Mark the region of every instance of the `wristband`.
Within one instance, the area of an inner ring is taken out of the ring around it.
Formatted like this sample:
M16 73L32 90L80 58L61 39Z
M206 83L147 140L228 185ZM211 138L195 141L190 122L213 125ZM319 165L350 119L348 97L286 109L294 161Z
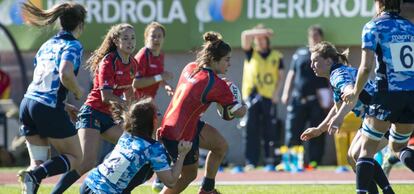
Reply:
M157 82L159 82L163 80L162 76L159 74L154 76L154 80Z

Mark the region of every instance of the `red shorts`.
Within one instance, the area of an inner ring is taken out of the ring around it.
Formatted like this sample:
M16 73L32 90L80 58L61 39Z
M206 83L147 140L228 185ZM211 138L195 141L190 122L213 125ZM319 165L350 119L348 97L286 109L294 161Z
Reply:
M408 142L408 146L414 146L414 134L413 136L414 133L413 133L410 138Z

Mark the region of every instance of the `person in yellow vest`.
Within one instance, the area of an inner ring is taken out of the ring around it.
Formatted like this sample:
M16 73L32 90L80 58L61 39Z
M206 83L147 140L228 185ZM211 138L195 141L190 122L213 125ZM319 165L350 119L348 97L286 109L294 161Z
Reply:
M248 111L245 134L245 147L246 167L253 168L259 164L260 159L261 141L264 140L264 155L265 169L268 171L274 171L275 160L274 149L276 144L280 144L280 137L277 137L278 130L282 130L276 127L277 117L277 112L276 105L279 100L278 94L281 87L280 80L284 80L284 72L283 57L282 53L271 48L270 39L273 35L272 29L266 28L260 24L253 28L243 31L241 35L241 44L246 56L244 63L242 86L242 93L243 99L248 105Z
M336 170L337 173L346 172L348 171L347 164L348 166L348 161L347 157L348 149L350 146L352 142L362 123L362 119L361 118L356 116L354 112L349 112L345 117L339 133L335 133L334 137L335 141L335 144L337 163L338 166Z
M285 133L285 143L292 152L299 147L304 146L304 164L306 169L310 170L315 168L321 163L325 147L325 134L304 143L300 139L301 133L305 130L307 125L314 126L322 122L332 104L331 90L329 88L329 83L326 79L317 77L311 67L310 53L309 49L324 39L324 32L320 25L313 25L308 27L307 34L308 45L297 49L293 55L287 74L281 99L281 102L287 106ZM303 166L298 166L299 170L303 170Z

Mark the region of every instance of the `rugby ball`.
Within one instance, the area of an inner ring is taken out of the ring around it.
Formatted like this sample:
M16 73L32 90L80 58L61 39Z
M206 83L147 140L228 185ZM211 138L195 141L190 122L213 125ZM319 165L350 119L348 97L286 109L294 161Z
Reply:
M220 117L225 120L230 120L234 119L234 115L233 113L241 107L242 107L242 98L241 93L238 87L233 83L229 81L226 81L226 82L229 87L229 88L233 95L233 101L237 101L238 103L234 105L226 106L224 107L218 103L216 103L217 109L217 111Z

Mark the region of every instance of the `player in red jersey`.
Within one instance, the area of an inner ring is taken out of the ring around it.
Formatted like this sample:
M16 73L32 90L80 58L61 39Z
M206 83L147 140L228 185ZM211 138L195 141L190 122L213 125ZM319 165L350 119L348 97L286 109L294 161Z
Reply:
M174 91L172 86L167 83L167 80L171 80L173 77L172 73L164 70L164 54L162 50L166 33L165 27L157 22L150 22L145 29L144 34L144 38L145 46L139 50L139 52L135 56L136 61L137 59L138 64L136 68L136 76L133 83L133 87L135 88L135 95L137 99L146 96L152 97L154 100L159 86L163 86L168 96L172 96ZM153 181L152 189L156 192L160 192L164 185L158 178ZM136 183L134 178L130 183L130 184L125 191L129 192L131 188L132 189L141 184L140 182Z
M239 103L230 90L226 82L217 76L217 74L225 74L230 66L231 47L221 39L221 35L214 32L206 32L203 37L205 42L201 51L198 51L197 60L186 65L182 72L173 98L169 105L162 121L161 126L157 132L160 139L174 160L183 156L177 155L177 145L180 140L193 141L193 147L186 156L180 178L174 188L169 188L165 187L160 193L180 193L196 178L198 165L199 147L209 150L206 162L206 168L202 185L200 189L199 193L217 193L214 188L215 180L214 180L220 164L225 155L228 146L226 141L217 129L206 123L200 121L200 117L207 109L212 102L218 103L224 107L232 106ZM246 111L246 106L244 104L234 112L235 117L242 117Z
M144 34L145 45L135 56L136 61L137 59L138 65L136 68L136 78L133 83L133 87L136 88L135 94L137 98L144 96L155 98L157 91L160 86L164 86L168 96L173 96L173 89L166 81L173 78L173 74L170 72L164 70L164 54L161 50L163 45L165 36L166 34L164 26L157 22L153 22L146 26Z
M136 44L134 27L128 24L119 24L114 26L110 29L101 45L93 54L87 62L88 67L94 78L93 88L89 94L86 101L80 110L76 126L81 144L83 159L79 169L71 171L63 176L55 187L53 193L62 193L83 174L93 168L96 164L99 147L99 138L103 138L115 144L117 142L123 131L120 126L115 123L111 116L110 106L109 102L114 101L120 104L125 104L125 100L130 100L134 97L131 86L135 75L134 68L137 62L131 55L133 53Z

